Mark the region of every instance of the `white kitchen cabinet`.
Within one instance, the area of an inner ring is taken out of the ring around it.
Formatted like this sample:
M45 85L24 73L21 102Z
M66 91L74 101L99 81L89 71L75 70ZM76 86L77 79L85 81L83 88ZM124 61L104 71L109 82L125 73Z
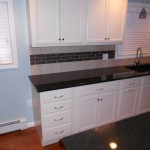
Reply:
M150 100L149 102L150 94L150 76L146 76L142 77L138 77L121 80L101 83L87 85L70 88L42 92L38 93L33 87L33 108L35 125L42 142L42 145L46 145L57 142L63 137L90 129L110 123L134 116L138 114L144 113L150 111Z
M83 4L83 0L60 0L62 8L61 6L61 43L80 43L80 45L83 41L83 27L84 23L83 12L84 11Z
M132 88L128 89L125 89L121 91L120 92L120 100L118 110L119 108L118 115L118 120L119 120L123 119L128 118L135 115L136 111L136 102L138 98L138 96L139 88Z
M83 0L34 0L30 0L28 1L29 5L29 14L30 20L29 18L31 37L31 43L33 47L43 46L60 45L64 43L68 43L73 44L78 43L82 43L83 33L82 35L83 29L83 20L84 22L83 15Z
M99 101L98 116L98 122L97 126L99 126L110 123L115 121L115 117L117 98L117 92L110 92L112 93L108 93L101 95L100 94Z
M115 121L115 115L117 96L117 91L119 86L118 81L112 81L114 82L96 84L79 87L76 89L78 89L77 92L78 94L76 102L78 106L79 109L75 110L73 110L75 115L77 115L78 120L76 121L75 125L79 126L78 127L77 132L80 132L86 130Z
M126 21L127 7L128 1L126 0L88 0L87 9L87 42L90 43L110 42L121 42L123 39L123 35Z
M96 127L97 119L97 112L98 106L97 108L98 102L98 96L96 95L97 96L93 95L95 96L90 96L79 99L79 106L78 104L79 108L79 131L82 131L90 129Z
M139 100L139 94L140 88L141 78L129 78L131 79L127 79L120 81L120 86L121 90L119 92L118 109L117 115L118 115L117 119L120 120L131 117L132 116L136 115L136 110L137 104Z
M72 134L72 99L73 95L72 88L61 89L59 90L48 91L37 93L33 87L33 95L35 95L33 99L33 105L35 124L37 130L40 138L41 138L41 142L43 146L53 143L57 142L63 137Z
M143 83L141 87L140 98L140 103L138 112L139 114L143 113L148 112L150 111L150 76L145 76L147 77L143 77Z
M141 100L140 103L140 107L139 112L140 114L143 113L150 111L150 85L146 85L142 87L141 92L141 98L140 96Z

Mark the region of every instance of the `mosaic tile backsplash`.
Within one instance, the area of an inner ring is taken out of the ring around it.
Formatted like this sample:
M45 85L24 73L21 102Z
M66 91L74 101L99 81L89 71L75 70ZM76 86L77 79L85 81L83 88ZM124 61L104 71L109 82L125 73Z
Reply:
M111 50L107 51L102 51L82 52L65 53L43 54L30 55L30 59L31 65L46 64L54 63L69 62L81 61L94 60L103 59L103 54L108 54L108 59L112 59L115 58L115 50Z

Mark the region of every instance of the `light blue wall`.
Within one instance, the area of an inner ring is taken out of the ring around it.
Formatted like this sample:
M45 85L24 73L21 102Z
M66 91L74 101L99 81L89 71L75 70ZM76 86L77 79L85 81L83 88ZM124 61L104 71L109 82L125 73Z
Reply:
M27 33L26 14L26 0L13 0L14 11L15 23L16 30L17 46L18 52L19 68L16 69L0 70L0 122L3 122L16 119L23 117L27 117L27 122L32 122L33 120L32 108L27 108L26 105L26 101L31 98L31 92L30 83L28 77L30 73L29 52ZM144 0L129 0L129 2L139 2L143 3ZM146 0L147 3L150 3L150 0Z
M16 69L0 70L0 123L3 122L16 119L23 117L26 117L28 122L34 121L33 120L32 109L26 107L26 101L31 98L31 92L30 83L28 77L30 73L29 53L29 49L27 35L26 13L26 0L13 0L14 14L15 21L16 35L17 46L18 54L19 68Z

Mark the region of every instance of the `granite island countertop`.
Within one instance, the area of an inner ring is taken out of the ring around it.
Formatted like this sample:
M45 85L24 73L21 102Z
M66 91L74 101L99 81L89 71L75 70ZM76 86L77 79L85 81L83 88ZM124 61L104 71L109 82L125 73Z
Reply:
M106 125L96 128L86 131L69 136L62 139L59 141L65 146L66 150L112 150L112 148L110 148L110 143L114 143L117 144L117 148L114 148L114 150L149 150L150 148L150 112L144 114L130 118L107 125Z
M85 70L75 71L58 73L48 74L36 75L32 75L28 77L38 92L42 92L47 91L60 89L79 86L85 85L111 81L124 79L129 78L138 77L143 76L150 75L150 71L144 72L139 72L128 69L124 66L119 66L115 67L112 67L95 69Z

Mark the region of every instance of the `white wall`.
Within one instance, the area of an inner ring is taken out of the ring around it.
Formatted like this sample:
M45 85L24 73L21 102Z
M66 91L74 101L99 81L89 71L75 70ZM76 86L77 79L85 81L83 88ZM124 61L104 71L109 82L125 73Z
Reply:
M23 117L27 117L27 122L32 122L33 120L32 108L27 108L26 105L26 101L31 98L31 93L30 82L27 76L31 73L30 72L29 51L27 31L26 14L26 0L13 0L14 14L15 21L16 35L17 46L18 54L19 68L15 69L0 70L0 123L3 122L16 119Z

